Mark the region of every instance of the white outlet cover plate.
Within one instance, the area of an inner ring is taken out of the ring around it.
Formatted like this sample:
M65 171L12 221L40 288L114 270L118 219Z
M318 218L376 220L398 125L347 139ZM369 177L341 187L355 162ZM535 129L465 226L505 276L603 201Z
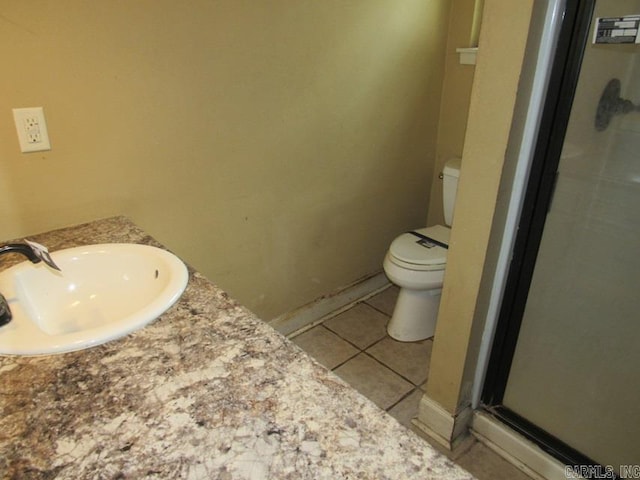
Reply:
M44 114L43 107L32 107L28 108L19 108L13 109L13 114L21 150L24 153L50 150L51 148Z

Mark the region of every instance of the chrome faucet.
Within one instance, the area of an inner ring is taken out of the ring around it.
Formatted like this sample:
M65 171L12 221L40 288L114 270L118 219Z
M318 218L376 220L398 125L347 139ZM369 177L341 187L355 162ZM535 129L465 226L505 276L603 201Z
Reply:
M23 255L30 261L35 264L43 261L52 268L60 271L60 268L54 263L49 254L47 248L35 242L25 240L25 243L13 243L0 246L0 256L9 253L17 253ZM11 311L8 303L4 296L0 292L0 328L11 321L12 317Z
M33 248L29 245L25 243L14 243L0 246L0 255L8 253L18 253L23 255L29 259L33 264L38 263L42 260L35 252Z

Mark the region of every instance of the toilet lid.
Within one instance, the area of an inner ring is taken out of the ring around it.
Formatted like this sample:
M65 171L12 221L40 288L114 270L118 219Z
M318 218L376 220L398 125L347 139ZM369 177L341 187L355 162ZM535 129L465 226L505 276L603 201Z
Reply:
M394 240L389 249L391 256L403 262L418 265L442 265L446 264L447 249L437 243L448 245L449 241L449 228L439 225L436 226L414 230L416 234L409 232L401 235ZM429 239L435 240L435 242L429 241Z

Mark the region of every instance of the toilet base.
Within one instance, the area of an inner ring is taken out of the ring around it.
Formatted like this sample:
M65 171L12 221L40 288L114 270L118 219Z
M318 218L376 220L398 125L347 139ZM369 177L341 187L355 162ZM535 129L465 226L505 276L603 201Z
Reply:
M396 340L408 342L423 340L434 335L441 293L442 289L420 290L414 290L401 287L392 317L388 324L387 329L388 334Z

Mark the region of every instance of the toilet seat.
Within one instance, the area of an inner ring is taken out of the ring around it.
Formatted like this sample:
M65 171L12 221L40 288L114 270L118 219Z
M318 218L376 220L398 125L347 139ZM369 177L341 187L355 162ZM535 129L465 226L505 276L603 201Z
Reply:
M422 237L427 237L441 244L448 245L449 243L450 229L441 225L434 226L415 230L418 235L411 233L405 233L397 237L392 243L389 249L389 260L400 267L412 270L423 271L444 270L446 265L447 249Z

